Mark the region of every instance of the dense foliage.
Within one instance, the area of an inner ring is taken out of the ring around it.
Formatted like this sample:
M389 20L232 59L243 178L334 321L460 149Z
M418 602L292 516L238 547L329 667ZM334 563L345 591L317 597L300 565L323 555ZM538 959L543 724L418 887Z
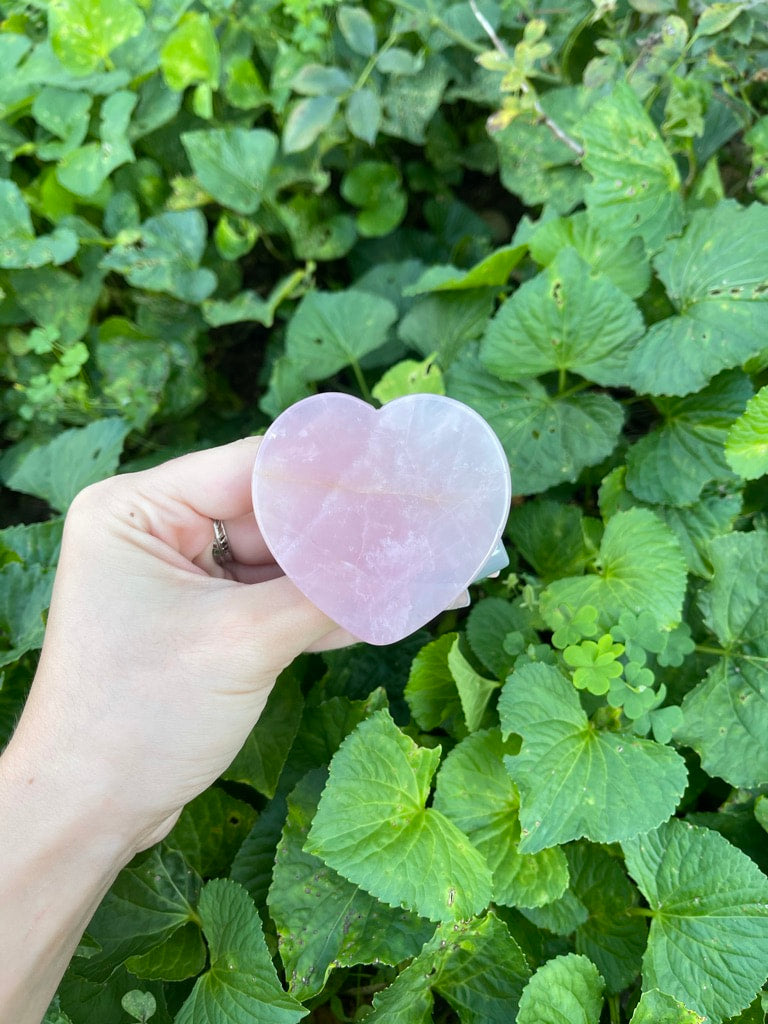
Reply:
M506 537L513 564L496 580L474 587L473 604L390 649L363 647L302 659L281 677L262 720L222 780L188 807L171 835L124 870L93 921L47 1018L50 1024L314 1022L628 1022L765 1021L760 992L768 967L768 419L768 4L749 0L705 5L694 0L381 0L360 4L330 0L15 0L0 4L0 318L1 324L0 741L8 737L35 667L65 510L75 491L97 478L260 430L290 402L318 390L345 390L377 403L421 389L444 392L473 406L495 427L509 457L515 496Z

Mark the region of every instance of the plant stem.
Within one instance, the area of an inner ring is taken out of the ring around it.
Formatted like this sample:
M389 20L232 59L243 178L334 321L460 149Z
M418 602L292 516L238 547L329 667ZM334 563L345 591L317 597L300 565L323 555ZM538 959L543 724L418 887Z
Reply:
M558 371L558 396L561 396L565 393L567 380L567 371L565 367L561 366Z
M619 999L618 995L612 995L608 997L608 1004L611 1024L620 1024L621 1019Z
M363 397L368 403L373 403L374 399L368 386L359 364L357 360L353 359L350 364L358 384L358 386Z

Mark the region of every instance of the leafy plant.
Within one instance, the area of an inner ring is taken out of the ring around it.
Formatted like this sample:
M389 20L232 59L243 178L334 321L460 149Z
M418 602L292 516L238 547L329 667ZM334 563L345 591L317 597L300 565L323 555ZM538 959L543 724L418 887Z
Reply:
M357 648L302 659L283 675L243 751L217 784L188 806L169 837L125 868L93 919L47 1016L48 1024L243 1024L247 1021L497 1022L764 1022L768 963L768 625L767 608L768 180L767 4L757 0L539 3L276 0L78 0L0 3L0 404L2 507L0 543L0 738L8 738L35 670L66 509L80 487L109 474L259 430L296 399L323 389L344 390L376 403L419 391L445 393L474 407L496 430L510 461L515 499L506 532L511 567L474 587L472 608L451 612L393 648Z

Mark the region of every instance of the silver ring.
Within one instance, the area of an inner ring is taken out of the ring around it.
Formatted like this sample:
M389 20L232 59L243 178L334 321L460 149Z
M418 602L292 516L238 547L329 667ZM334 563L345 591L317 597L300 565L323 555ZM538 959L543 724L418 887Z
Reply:
M212 547L212 556L214 560L219 566L223 566L227 563L232 562L234 559L223 521L216 519L213 522L214 539Z

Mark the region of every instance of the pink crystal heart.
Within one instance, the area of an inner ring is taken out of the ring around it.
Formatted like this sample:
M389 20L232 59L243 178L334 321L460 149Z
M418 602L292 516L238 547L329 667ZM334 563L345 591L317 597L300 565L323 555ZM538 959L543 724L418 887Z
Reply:
M353 635L372 644L391 644L419 628L447 607L476 578L498 544L509 512L511 488L507 458L494 432L476 412L461 403L439 395L419 394L396 399L377 410L360 400L344 394L328 393L305 398L282 413L267 431L258 452L253 473L253 505L265 541L281 569L313 603Z

